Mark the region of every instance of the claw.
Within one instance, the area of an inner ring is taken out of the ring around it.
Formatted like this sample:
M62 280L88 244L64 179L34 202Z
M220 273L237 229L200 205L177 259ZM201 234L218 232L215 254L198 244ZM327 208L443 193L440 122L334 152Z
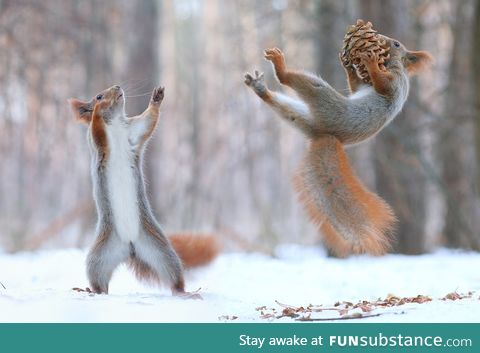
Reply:
M244 79L245 84L250 85L251 85L251 84L253 81L253 76L252 78L251 74L247 73L244 75L245 81Z
M276 48L269 48L264 50L264 58L270 61L278 57L281 58L283 55L282 51L278 48L274 47Z
M77 287L72 288L73 291L80 292L84 292L92 294L96 294L88 287L85 288L85 289Z
M258 82L262 83L264 75L264 73L257 70L255 70L253 75L249 73L245 73L244 78L245 78L244 83L250 86L255 83L253 82Z
M152 93L152 97L151 98L152 102L158 103L162 101L164 97L164 95L165 87L157 87L156 89L155 87Z
M199 291L200 293L201 288L200 288L195 291L191 292L181 291L176 291L172 293L173 295L182 299L188 299L199 300L203 300L203 298L200 294Z

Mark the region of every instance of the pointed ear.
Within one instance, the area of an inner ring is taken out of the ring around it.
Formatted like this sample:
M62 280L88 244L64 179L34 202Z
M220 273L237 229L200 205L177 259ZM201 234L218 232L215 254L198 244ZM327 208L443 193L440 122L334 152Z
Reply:
M419 73L431 66L434 62L433 58L428 52L424 51L407 51L407 52L404 58L404 65L409 75L414 75Z
M92 116L93 108L91 102L87 102L81 101L77 99L72 98L67 100L75 117L77 121L87 124L89 124L91 120Z

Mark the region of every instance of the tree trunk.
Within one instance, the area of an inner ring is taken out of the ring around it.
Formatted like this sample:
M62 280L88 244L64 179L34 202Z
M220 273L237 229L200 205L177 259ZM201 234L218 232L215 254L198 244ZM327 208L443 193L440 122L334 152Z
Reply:
M443 176L447 192L447 208L443 233L448 247L456 247L480 249L480 243L478 235L474 234L473 229L474 209L476 200L473 190L475 167L471 162L474 151L469 147L474 144L465 142L473 139L472 133L473 113L473 82L472 78L473 62L470 54L472 38L472 18L473 2L469 0L463 0L455 3L457 12L453 18L454 23L452 27L453 43L444 110L445 117L450 122L443 133L443 137L439 142L439 149L443 163Z
M401 114L386 128L376 137L374 149L375 157L376 185L377 191L393 208L398 219L394 251L409 254L420 254L425 252L426 180L418 160L420 148L419 129L415 128L419 121L419 115L415 105L416 89L417 85L413 83L411 87L410 98ZM370 0L361 2L364 20L371 20L376 29L381 33L398 39L408 47L416 45L415 41L408 40L414 36L418 39L419 33L412 32L413 24L408 21L410 1L401 1L389 0L380 2Z
M473 36L476 40L473 41L472 59L473 65L474 89L475 94L474 98L475 108L475 114L474 121L476 125L475 129L476 137L476 149L477 165L480 165L480 58L480 40L477 39L480 38L480 1L476 1L476 6L473 25ZM477 180L476 187L477 193L480 189L480 179ZM477 173L477 178L480 176L480 173Z
M143 96L127 98L127 114L130 116L139 114L147 108L150 97L148 91L159 85L159 38L158 27L160 2L153 0L145 0L138 2L129 2L125 11L131 15L126 16L123 33L127 33L127 46L126 50L128 55L127 64L125 71L127 94L134 96L144 94ZM151 139L145 156L144 171L151 203L153 208L158 211L158 185L155 176L155 167L160 154L156 138ZM133 87L131 92L127 92L129 86ZM168 87L166 93L168 96Z

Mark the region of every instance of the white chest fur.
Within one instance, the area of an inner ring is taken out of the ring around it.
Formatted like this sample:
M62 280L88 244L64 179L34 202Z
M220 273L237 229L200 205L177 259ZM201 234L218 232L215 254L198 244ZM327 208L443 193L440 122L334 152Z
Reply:
M118 119L113 119L112 123L107 128L107 132L109 148L109 156L107 164L107 183L110 203L112 209L115 231L122 240L126 242L134 241L138 238L140 229L139 212L137 189L133 166L133 160L134 156L129 143L127 127Z

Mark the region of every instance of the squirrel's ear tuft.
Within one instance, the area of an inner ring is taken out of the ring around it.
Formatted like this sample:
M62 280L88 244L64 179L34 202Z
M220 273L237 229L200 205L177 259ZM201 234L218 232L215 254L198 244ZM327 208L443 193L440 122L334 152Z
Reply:
M89 124L91 120L92 116L92 111L93 111L92 107L91 102L84 102L77 99L71 98L72 99L68 99L68 102L74 115L77 120L78 121L87 124Z
M432 56L428 52L424 51L407 51L404 62L405 67L410 75L414 75L419 73L429 67L433 64L434 60Z

